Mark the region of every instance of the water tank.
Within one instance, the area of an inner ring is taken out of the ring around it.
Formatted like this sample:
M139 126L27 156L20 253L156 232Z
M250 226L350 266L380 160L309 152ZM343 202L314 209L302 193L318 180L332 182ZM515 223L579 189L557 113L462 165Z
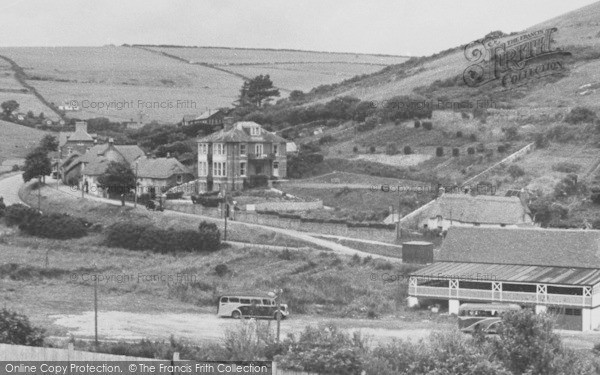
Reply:
M422 241L410 241L402 244L402 259L403 263L415 263L422 264L433 263L433 243Z

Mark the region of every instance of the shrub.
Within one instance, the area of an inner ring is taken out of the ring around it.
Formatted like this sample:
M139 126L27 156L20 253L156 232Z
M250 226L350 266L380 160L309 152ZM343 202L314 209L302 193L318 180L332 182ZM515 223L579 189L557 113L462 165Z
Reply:
M547 136L543 133L537 133L535 136L535 144L536 148L545 148L549 145L549 141Z
M386 147L386 154L389 155L394 155L398 154L398 150L396 144L392 143L389 143Z
M370 146L369 148L369 152L371 153L375 153L376 151L376 147L374 146Z
M335 139L332 135L328 134L326 135L325 135L318 140L318 144L322 145L327 143L331 143L331 142L335 141Z
M179 191L175 192L170 192L166 193L166 199L181 199L183 196L184 192L182 191Z
M519 138L518 129L516 126L512 126L504 129L505 135L506 140L512 141L520 139Z
M265 175L251 175L246 179L247 183L247 187L250 188L263 187L268 185L268 177Z
M590 200L595 204L600 204L600 187L596 186L598 187L595 187L591 188L591 193ZM594 226L595 229L600 229L600 227L598 227ZM600 221L597 222L600 224Z
M584 107L575 107L566 115L564 121L570 124L588 123L592 123L599 118L594 111Z
M459 149L460 148L453 148L452 151L452 156L454 157L458 157L460 152Z
M515 179L524 175L526 173L525 172L520 166L516 165L512 164L514 165L510 165L507 170L508 174L514 179Z
M436 148L436 156L438 157L442 157L444 154L443 146L442 148L441 146Z
M468 147L467 149L467 153L470 155L474 155L475 153L475 148L473 147Z
M229 272L229 270L226 264L218 264L215 268L215 272L219 277L223 277L225 275Z
M32 346L43 346L45 336L45 332L43 329L33 326L27 317L18 313L10 311L6 309L2 309L0 312L0 343L6 344Z
M497 147L497 151L500 153L502 153L506 152L506 146L504 145L500 145Z
M16 165L13 165L11 169L14 173L14 171L19 171L20 169L19 165L15 164Z
M133 250L138 249L137 246L141 235L145 229L144 225L127 222L120 222L110 225L106 230L104 245L111 247L120 247Z
M427 130L432 130L433 126L432 122L428 121L424 121L422 124L423 128Z
M467 119L471 119L470 118L469 114L463 111L462 110L461 115L462 119L469 120Z
M482 153L486 151L485 145L483 143L479 143L476 147L476 151L479 153Z
M374 129L379 122L379 118L378 118L374 116L370 116L366 118L364 123L359 125L356 127L357 131L361 132L368 131Z
M575 173L579 172L580 168L581 168L580 165L574 163L568 162L564 161L566 162L560 162L553 165L552 166L552 170L555 171L565 173Z
M403 150L405 155L409 155L413 153L413 151L411 147L409 146L405 146Z
M470 134L469 139L472 142L476 142L477 140L477 136L474 134Z
M415 120L414 123L414 128L420 128L421 124L422 123L418 120Z
M5 217L6 225L11 226L19 226L28 222L32 219L31 218L39 215L38 211L32 208L26 206L22 204L15 204L8 206L5 210Z
M463 135L462 131L457 131L456 133L456 137L458 138L462 138L463 136Z
M60 239L80 238L87 234L87 230L82 220L64 214L52 213L50 214L34 215L26 222L20 224L19 228L28 234L40 237Z
M354 146L353 148L353 152L356 153L358 153L359 150L357 146Z
M554 193L555 197L567 197L576 194L581 186L578 182L578 176L575 174L569 174L556 184L554 188Z

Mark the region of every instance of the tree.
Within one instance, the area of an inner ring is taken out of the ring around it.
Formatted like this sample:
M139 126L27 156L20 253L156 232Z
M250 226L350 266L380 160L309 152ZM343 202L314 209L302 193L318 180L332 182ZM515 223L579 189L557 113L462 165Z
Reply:
M27 182L36 177L41 181L41 177L48 175L52 172L50 159L48 157L47 152L45 149L38 147L28 154L25 161L24 167L23 180Z
M31 324L26 316L4 309L0 310L0 343L31 346L42 346L43 344L45 333L43 329L35 327Z
M120 194L127 192L134 188L136 182L135 175L127 163L111 162L104 173L98 177L98 186L99 186L108 190L109 195Z
M297 102L302 101L305 99L305 94L303 91L299 90L293 90L290 94L289 96L289 100L293 102Z
M17 101L13 100L3 102L0 106L5 116L9 116L15 111L19 108L19 104Z
M39 147L47 152L57 151L58 149L59 143L56 137L52 135L48 134L43 137L41 141Z
M280 96L280 93L278 89L274 87L269 75L260 75L252 79L244 82L240 91L239 101L239 106L251 106L262 107L263 104L271 100L271 98Z

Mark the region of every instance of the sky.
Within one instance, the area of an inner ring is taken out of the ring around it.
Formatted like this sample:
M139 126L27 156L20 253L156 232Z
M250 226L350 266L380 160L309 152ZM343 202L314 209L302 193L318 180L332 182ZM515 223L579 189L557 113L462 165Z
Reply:
M297 49L336 52L371 53L415 56L428 55L475 40L494 30L507 32L520 31L541 22L592 3L597 0L397 0L251 0L1 0L0 5L0 46L100 46L108 44L171 44L197 46L215 46L253 48Z

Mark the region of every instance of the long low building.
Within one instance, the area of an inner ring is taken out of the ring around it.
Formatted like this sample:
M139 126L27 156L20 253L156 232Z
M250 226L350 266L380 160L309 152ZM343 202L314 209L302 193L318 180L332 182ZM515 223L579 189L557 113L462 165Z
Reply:
M516 303L526 307L534 308L536 312L551 312L557 314L557 324L559 328L577 330L592 330L600 327L600 230L572 230L529 228L510 229L506 228L485 228L451 227L448 232L434 263L411 274L409 281L409 304L415 304L420 299L436 299L447 300L450 313L457 314L460 304L465 302L506 303Z

